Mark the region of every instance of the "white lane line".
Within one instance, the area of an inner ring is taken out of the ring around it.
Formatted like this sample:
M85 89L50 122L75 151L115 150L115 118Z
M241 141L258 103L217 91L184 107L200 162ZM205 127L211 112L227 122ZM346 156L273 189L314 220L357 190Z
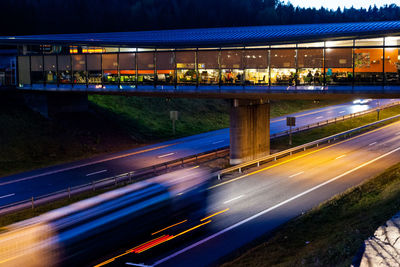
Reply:
M0 196L0 199L13 196L16 194L14 193L11 194Z
M106 172L108 170L104 169L106 170L103 170L91 173L87 174L86 175L86 176L90 176L102 173Z
M127 262L124 264L132 266L145 267L153 267L150 265L139 264L128 262Z
M217 144L223 142L224 142L224 140L220 140L220 141L213 142L212 144Z
M176 153L169 153L164 155L158 156L158 158L161 158L173 155Z
M245 219L222 230L195 243L164 258L154 263L153 266L155 266L165 262L183 253L204 243L229 231L257 218L278 208L315 190L320 188L341 178L362 168L373 163L378 160L383 158L400 150L400 147L397 148L369 161L358 166L342 174L332 178L303 192L288 199L275 205Z
M226 204L241 198L245 195L239 195L239 196L224 202L222 203Z
M339 159L345 157L346 155L345 154L340 156L339 156L334 159Z
M318 116L320 117L316 117L316 119L322 119L324 117L322 116Z
M376 142L372 142L374 143L370 143L369 146L372 146L378 143Z
M342 113L346 112L345 111L345 110L341 111L340 110L339 114Z
M295 177L299 175L304 173L304 171L301 171L301 172L294 174L288 177L290 178Z

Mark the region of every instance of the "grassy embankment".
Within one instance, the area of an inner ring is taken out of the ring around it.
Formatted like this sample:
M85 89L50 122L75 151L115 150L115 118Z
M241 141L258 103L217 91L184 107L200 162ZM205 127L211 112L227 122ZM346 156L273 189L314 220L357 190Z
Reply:
M5 94L0 94L0 177L16 173L38 168L133 148L147 144L178 137L187 136L199 133L229 127L229 102L224 100L196 99L172 99L89 95L90 112L79 114L67 114L52 120L48 120L24 106L12 96ZM314 103L310 101L284 101L272 104L272 115L276 116L301 110L327 106L333 102ZM169 110L176 110L180 112L179 120L176 125L177 133L173 137Z
M376 229L400 210L400 164L396 164L379 175L333 198L301 216L287 223L265 238L266 241L254 247L235 259L222 265L223 267L238 266L350 266L354 256L362 245L364 240L373 235Z
M293 134L292 143L293 141L293 147L335 134L361 126L366 124L371 123L377 120L377 112L373 112L369 114L328 125L306 131ZM285 136L271 140L271 148L273 151L282 150L289 148L288 141L289 143L289 137ZM388 108L380 111L380 119L391 117L400 114L400 106L396 106L394 107ZM392 122L397 119L395 119L377 126L373 126L368 129L372 129L384 125L388 124Z

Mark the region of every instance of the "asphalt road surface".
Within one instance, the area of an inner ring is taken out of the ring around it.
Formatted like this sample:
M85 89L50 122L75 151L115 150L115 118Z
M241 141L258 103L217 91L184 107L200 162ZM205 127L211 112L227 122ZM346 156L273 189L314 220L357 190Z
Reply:
M219 130L178 139L143 147L108 155L50 167L5 177L0 178L0 207L12 203L29 199L72 187L89 183L94 181L161 163L212 150L229 146L229 128ZM296 126L302 126L365 110L376 107L378 104L377 99L365 105L355 105L351 102L347 103L293 114L289 115L297 117ZM271 119L270 133L272 134L284 131L288 129L285 116ZM392 102L399 101L396 99L380 100L380 105L384 105Z
M201 220L191 221L182 221L177 218L177 225L165 229L155 235L149 236L149 240L153 240L151 247L145 243L141 244L132 240L130 249L123 253L115 253L103 266L207 266L215 264L234 251L258 237L269 232L276 227L310 209L325 200L380 173L400 160L400 121L378 129L332 144L306 151L251 170L247 173L222 180L209 188L210 192L210 203L206 217ZM99 264L108 259L103 256L99 255ZM132 248L145 247L145 251L139 251ZM158 245L157 238L162 238Z

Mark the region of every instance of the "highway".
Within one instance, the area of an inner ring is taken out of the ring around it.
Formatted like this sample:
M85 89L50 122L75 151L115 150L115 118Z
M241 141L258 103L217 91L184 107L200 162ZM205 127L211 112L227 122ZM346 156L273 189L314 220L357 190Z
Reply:
M266 234L278 226L310 209L327 199L378 174L390 166L400 161L400 121L377 129L333 144L330 144L287 157L251 170L246 173L222 180L209 187L209 206L206 217L201 219L176 218L176 224L168 225L161 229L154 229L153 235L149 234L148 238L149 242L139 243L132 240L130 248L125 248L107 257L99 255L98 266L204 266L215 265L222 259L256 238ZM313 240L304 240L304 242L313 242ZM125 232L130 229L120 229Z
M88 183L97 180L161 163L212 150L229 146L229 128L219 130L200 134L143 147L112 154L46 168L9 176L0 178L0 206L20 201L47 194L75 186ZM364 105L355 105L351 102L347 103L298 113L289 115L297 117L297 126L301 126L357 112L376 107L378 99ZM285 116L271 119L271 125L270 130L271 134L281 132L287 129ZM381 106L399 100L393 99L388 99L384 100L379 100Z

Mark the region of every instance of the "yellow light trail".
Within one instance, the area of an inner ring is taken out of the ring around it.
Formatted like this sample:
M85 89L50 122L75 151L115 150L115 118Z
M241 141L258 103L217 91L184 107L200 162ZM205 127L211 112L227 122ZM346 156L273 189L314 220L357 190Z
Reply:
M164 228L151 234L152 235L154 235L168 229L183 223L187 222L187 220L186 220L179 222Z
M200 220L200 221L204 221L219 214L223 213L229 210L229 208L227 208L223 210L210 215Z
M259 173L264 171L284 164L295 160L315 153L341 144L363 136L386 128L400 123L400 121L398 122L392 123L388 125L375 129L359 135L350 138L331 145L312 151L287 160L282 162L277 163L273 165L251 172L230 180L217 184L208 188L208 189L212 189L232 182L239 180L251 175Z

